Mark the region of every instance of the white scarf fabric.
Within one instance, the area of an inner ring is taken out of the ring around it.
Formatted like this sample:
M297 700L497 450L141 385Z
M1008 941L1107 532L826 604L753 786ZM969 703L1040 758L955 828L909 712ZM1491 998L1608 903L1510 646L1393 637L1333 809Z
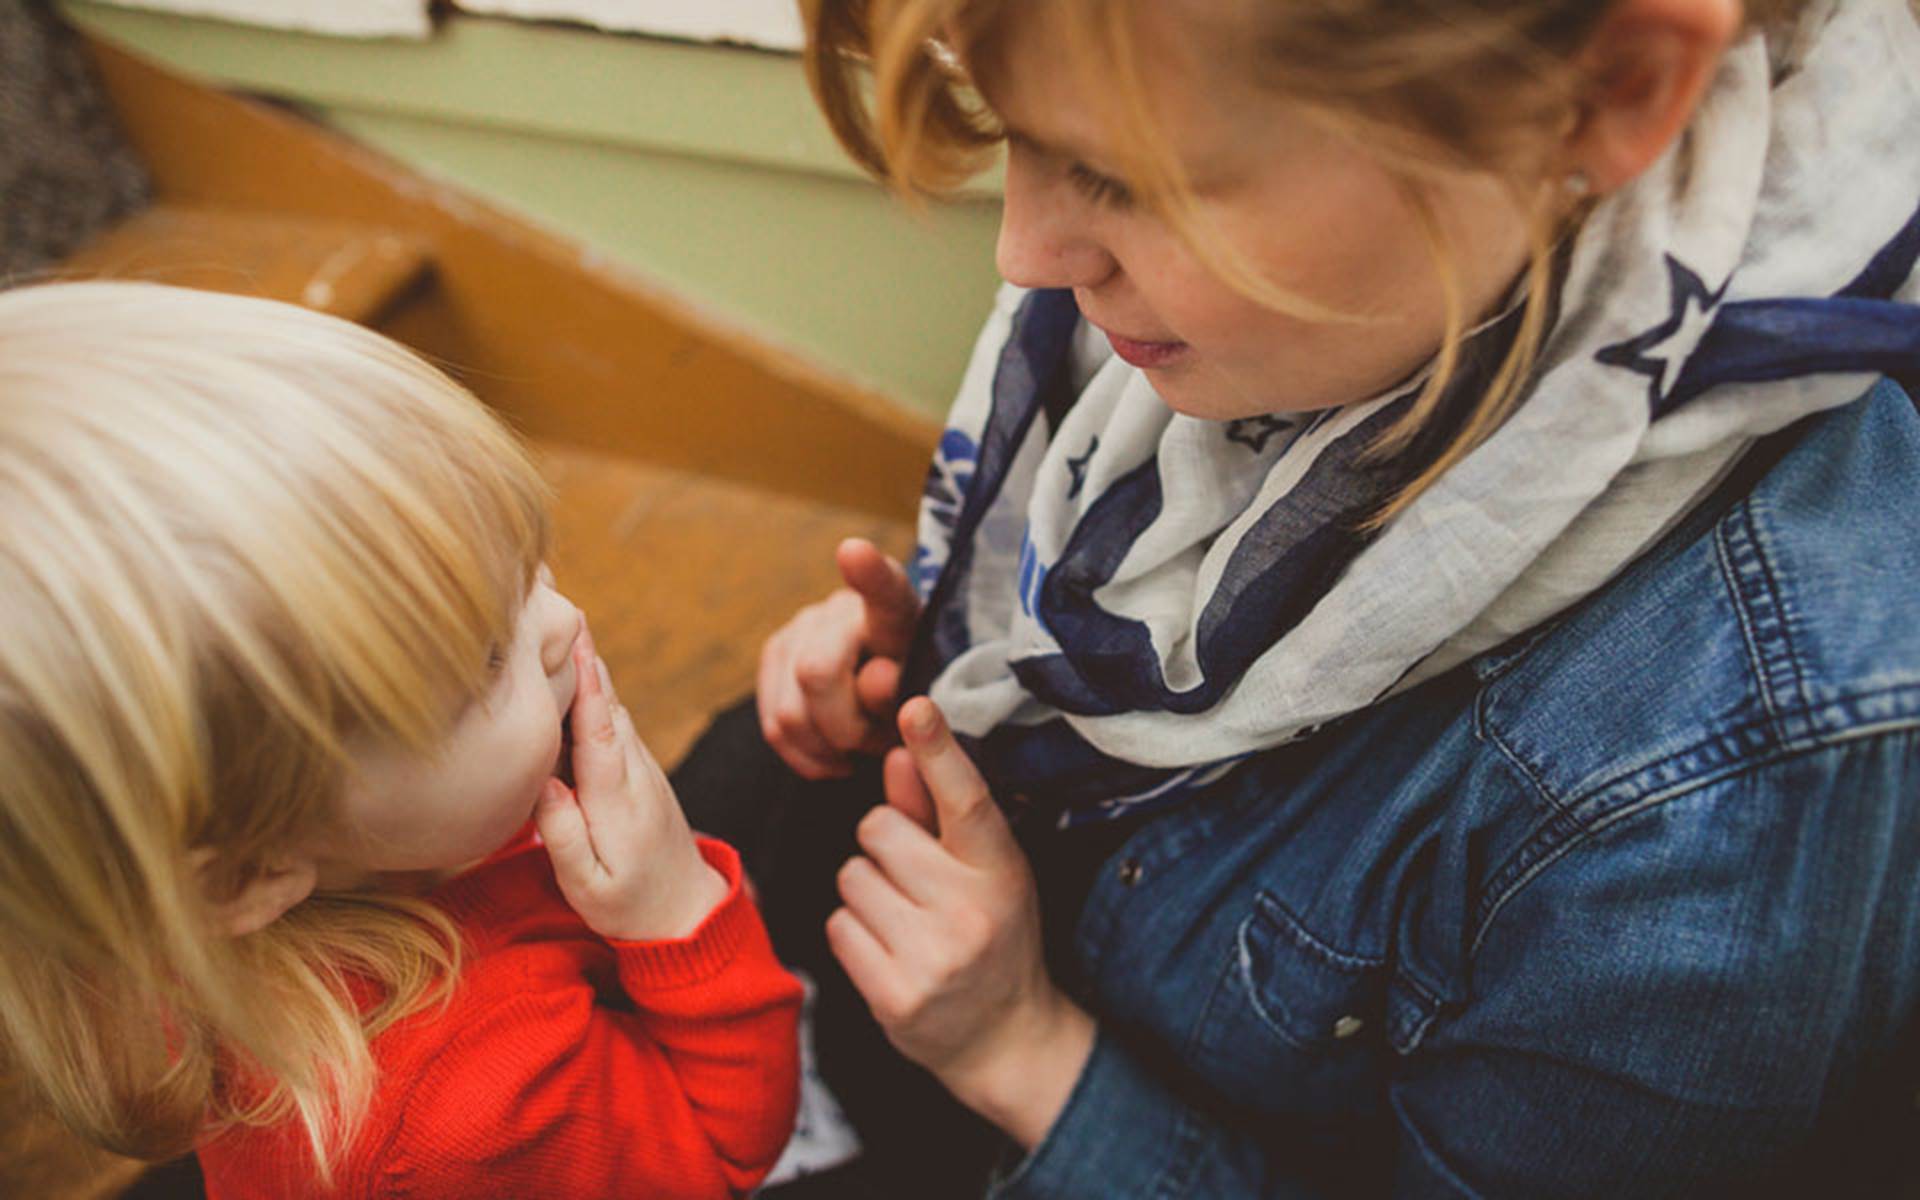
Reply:
M1319 413L1219 423L1173 413L1140 372L1092 343L1068 293L1004 290L975 352L930 474L912 575L928 606L908 668L908 689L930 692L1007 801L1038 797L1071 824L1177 800L1237 763L1458 664L1549 618L1603 585L1697 502L1755 439L1860 396L1881 373L1920 369L1920 210L1920 30L1904 0L1841 0L1813 7L1788 46L1751 36L1730 52L1687 132L1656 168L1597 207L1575 241L1531 390L1513 417L1372 538L1351 531L1382 493L1360 454L1420 386ZM1049 430L1041 396L1076 370L1087 377L1057 430ZM1497 350L1512 314L1474 335Z

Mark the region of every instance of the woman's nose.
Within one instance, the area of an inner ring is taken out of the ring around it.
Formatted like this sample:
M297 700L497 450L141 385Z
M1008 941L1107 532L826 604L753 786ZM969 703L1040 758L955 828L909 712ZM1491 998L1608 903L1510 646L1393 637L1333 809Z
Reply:
M1104 245L1087 233L1088 207L1067 182L1026 161L1027 156L1016 149L1008 154L1003 210L996 250L996 266L1003 279L1018 286L1038 288L1085 288L1097 286L1114 273L1118 266Z

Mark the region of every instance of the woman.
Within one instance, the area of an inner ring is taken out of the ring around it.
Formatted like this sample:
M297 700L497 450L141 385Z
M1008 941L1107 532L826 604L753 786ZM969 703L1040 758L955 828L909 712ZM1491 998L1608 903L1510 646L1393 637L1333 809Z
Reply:
M1908 1042L1920 964L1920 636L1902 615L1919 569L1920 420L1893 376L1919 376L1920 32L1902 0L1757 4L1704 0L1131 4L811 0L809 64L830 120L857 157L906 192L950 183L1004 138L1008 181L998 261L1007 281L937 455L910 571L853 542L839 554L849 587L797 616L766 647L756 730L784 766L742 787L741 730L718 732L682 776L697 821L746 841L785 954L823 972L821 1060L878 1159L909 1145L883 1194L906 1194L959 1135L909 1106L838 1006L836 960L892 1046L1013 1144L996 1195L1699 1195L1888 1170L1883 1117L1911 1111Z

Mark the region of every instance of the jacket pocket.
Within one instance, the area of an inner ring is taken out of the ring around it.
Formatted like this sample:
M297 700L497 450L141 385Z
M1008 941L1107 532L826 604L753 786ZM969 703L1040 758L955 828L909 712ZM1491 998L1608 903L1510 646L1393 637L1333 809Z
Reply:
M1228 959L1188 1044L1196 1068L1240 1104L1322 1118L1358 1113L1374 1106L1390 1053L1384 1035L1386 966L1380 959L1341 951L1310 933L1279 900L1262 891L1236 930Z

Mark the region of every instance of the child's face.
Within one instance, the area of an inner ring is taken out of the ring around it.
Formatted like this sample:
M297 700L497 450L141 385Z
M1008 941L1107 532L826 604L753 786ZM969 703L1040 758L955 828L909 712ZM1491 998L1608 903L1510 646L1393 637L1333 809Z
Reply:
M1367 399L1408 376L1438 349L1445 331L1444 300L1420 224L1396 181L1368 155L1259 86L1219 13L1221 0L1159 0L1134 7L1147 99L1194 185L1199 213L1260 276L1311 302L1374 320L1352 324L1309 321L1275 312L1243 296L1206 267L1166 221L1143 206L1113 202L1098 180L1118 178L1101 108L1082 92L1049 5L1022 9L975 70L979 86L1011 132L998 264L1008 281L1031 287L1071 287L1086 319L1108 335L1119 355L1144 368L1160 396L1177 411L1213 419L1316 409ZM1454 247L1469 318L1494 304L1527 261L1527 225L1505 185L1489 177L1457 175L1433 184L1433 206Z
M576 689L571 650L582 628L582 613L556 589L544 567L520 610L512 642L499 651L497 674L488 693L461 713L447 740L430 754L363 751L348 791L341 831L331 836L322 854L324 886L353 886L378 873L444 871L481 859L509 839L529 818L544 781L554 773L562 747L562 726Z

